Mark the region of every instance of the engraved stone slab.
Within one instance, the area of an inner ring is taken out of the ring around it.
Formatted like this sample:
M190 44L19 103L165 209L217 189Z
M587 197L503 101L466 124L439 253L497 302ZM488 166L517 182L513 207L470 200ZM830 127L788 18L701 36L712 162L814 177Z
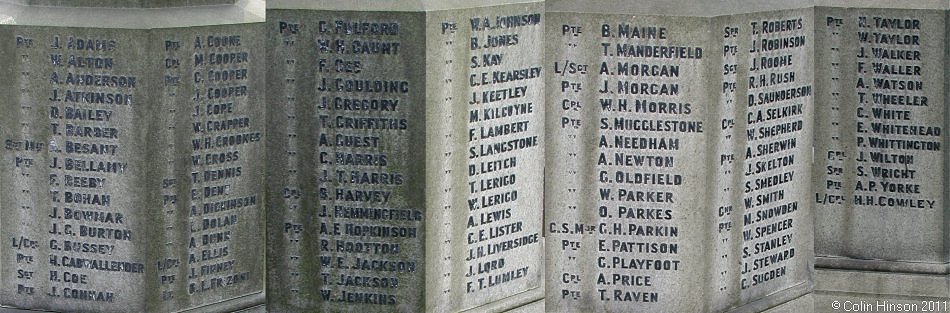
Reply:
M760 311L800 296L812 289L814 217L808 201L811 191L812 144L813 140L814 84L813 52L815 48L813 8L805 8L724 16L715 18L720 23L717 28L722 45L722 63L713 67L724 77L718 91L723 93L718 124L720 129L719 164L724 164L723 157L733 154L739 168L729 168L727 159L718 187L727 189L720 196L730 195L727 206L717 205L718 231L726 230L734 237L718 241L719 252L727 262L719 263L720 277L730 277L730 283L720 285L722 292L715 295L714 308L721 310L736 306L746 311ZM731 223L721 219L729 214L729 205L734 213ZM729 125L734 118L737 132L732 132ZM736 90L732 90L734 78Z
M949 293L946 214L947 177L945 173L948 159L942 150L946 142L946 100L950 88L946 66L950 51L947 47L949 3L942 1L912 1L896 3L876 1L818 1L816 9L816 32L820 49L816 50L817 83L828 88L818 93L815 178L816 234L816 311L831 312L831 299L863 309L889 309L876 305L913 304L912 311L941 310Z
M429 83L434 86L427 95L433 105L427 109L431 120L440 120L430 138L439 149L433 151L436 168L454 175L450 177L435 173L439 180L428 192L441 196L432 198L430 207L442 209L432 213L452 223L438 228L430 242L436 248L443 237L452 239L439 255L451 248L450 258L431 264L430 271L443 278L438 283L444 296L426 299L434 311L487 310L493 302L522 303L540 298L543 273L542 201L543 195L544 139L543 38L544 16L542 2L489 7L428 12L428 41L430 62L427 70ZM449 192L441 193L441 186L450 186ZM438 118L447 111L451 119ZM438 155L450 155L449 159L441 159Z
M268 309L276 313L306 310L356 312L449 312L509 309L539 299L542 271L541 198L543 140L541 71L542 5L538 3L442 8L443 4L395 5L394 12L353 8L351 3L287 1L269 4L267 30L270 99L269 128L268 226L269 234Z
M825 49L818 50L816 62L821 70L820 84L828 87L819 95L820 109L815 120L822 132L817 136L815 177L818 183L815 200L817 212L826 218L817 220L816 249L821 266L828 267L947 274L947 249L944 196L946 191L944 169L946 153L944 152L946 51L945 12L933 10L857 9L822 7L816 9L823 22L816 30Z
M549 3L546 52L550 74L546 79L548 109L545 202L548 259L546 309L550 311L686 311L763 310L808 292L811 287L811 214L806 202L810 161L812 93L812 10L804 9L714 17L637 15L564 12L558 3ZM628 9L620 3L610 13Z
M0 237L4 238L0 253L0 306L60 311L133 312L166 312L190 309L222 311L242 309L263 302L263 162L263 71L260 19L241 24L180 28L116 28L76 19L70 27L33 25L17 16L8 17L19 24L0 26L3 67L13 72L0 81L4 112L0 134L4 142L0 172ZM101 15L100 9L72 8L79 17ZM26 7L16 9L30 16L48 8Z
M268 177L269 211L269 293L270 311L281 312L305 310L330 311L361 311L372 308L382 311L404 311L423 306L425 277L424 241L425 237L425 164L424 73L412 70L424 61L425 51L419 35L424 31L424 15L420 13L346 13L332 11L270 10L267 31L269 41L270 101L277 109L270 111L269 169L274 175Z

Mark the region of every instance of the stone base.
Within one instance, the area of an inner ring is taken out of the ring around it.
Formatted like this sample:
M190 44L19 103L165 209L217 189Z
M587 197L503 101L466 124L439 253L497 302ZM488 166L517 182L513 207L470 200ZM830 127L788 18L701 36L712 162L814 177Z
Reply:
M545 313L545 307L544 300L540 300L533 302L520 307L519 307L506 311L506 313Z
M0 313L32 313L47 312L51 312L49 311L27 310L5 307L0 307Z
M544 287L533 289L496 301L461 312L462 313L481 313L504 312L533 313L538 312L544 312L543 307ZM541 302L540 311L537 311L534 304Z
M802 283L780 291L731 310L728 312L762 312L766 311L773 312L801 312L802 303L808 303L808 301L801 300L809 295L814 287L809 283Z
M950 275L866 271L816 268L815 275L814 312L896 312L901 311L920 312L925 311L944 312L950 310L947 306L950 299Z
M266 307L264 303L265 294L261 292L230 299L217 303L182 311L182 313L206 313L225 312L248 313L266 313ZM0 313L28 313L51 312L42 310L29 310L6 307L0 307Z
M815 291L829 294L838 293L863 294L900 297L933 298L940 298L945 299L950 297L950 275L928 274L889 272L881 272L815 268Z
M227 312L244 312L251 313L264 312L265 298L265 292L259 292L230 299L217 303L182 311L182 313L204 313Z
M946 263L913 262L901 261L877 260L866 260L842 257L820 256L816 256L815 264L815 268L858 270L894 273L935 274L950 274L950 264Z
M810 293L794 299L779 305L762 312L769 313L815 313L814 299L815 297L814 293Z
M262 305L259 305L242 310L235 312L238 313L265 313L267 312L265 304L260 304Z

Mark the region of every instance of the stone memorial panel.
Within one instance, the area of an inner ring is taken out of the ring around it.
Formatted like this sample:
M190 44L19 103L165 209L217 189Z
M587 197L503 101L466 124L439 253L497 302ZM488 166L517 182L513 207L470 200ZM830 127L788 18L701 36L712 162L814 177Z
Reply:
M0 110L0 246L0 311L161 312L254 312L324 312L685 312L838 310L830 301L847 300L861 308L876 297L924 300L916 305L939 310L950 293L946 153L950 3L918 0L895 4L872 0L750 1L485 0L357 1L269 0L255 0L0 0Z
M723 16L653 16L621 4L605 5L609 10L581 13L560 11L572 6L549 1L546 53L548 99L545 204L545 229L547 236L546 310L553 311L692 311L763 310L807 293L811 287L811 213L803 204L809 189L812 95L812 10L805 9Z
M943 185L932 183L943 180L944 77L945 12L926 10L847 9L822 7L817 10L824 21L818 32L825 48L819 51L816 62L822 70L819 76L825 88L818 99L824 104L816 117L823 135L817 143L821 157L815 171L816 180L822 183L816 191L815 204L828 218L821 221L829 227L819 227L817 252L824 261L834 263L836 258L849 258L858 263L863 259L866 266L918 272L946 272Z
M811 269L813 265L813 216L808 201L811 189L811 181L814 93L813 50L815 46L812 8L764 12L719 17L723 49L721 66L715 66L723 76L721 110L727 114L720 117L721 140L719 165L735 162L739 169L726 167L722 176L726 193L733 196L731 204L717 208L716 216L720 218L739 213L732 222L718 221L716 229L729 231L739 237L720 241L720 247L729 247L721 253L727 262L719 264L720 276L739 281L731 288L725 285L718 299L726 302L713 306L721 311L735 305L757 311L782 303L808 292L812 287ZM736 64L736 84L731 83L732 64ZM732 119L736 121L736 135L729 126ZM739 116L729 116L730 110ZM728 293L729 288L739 293ZM738 269L732 266L738 260Z
M945 197L947 193L946 164L947 88L947 8L945 3L941 10L922 9L816 7L816 32L818 43L815 62L818 85L824 88L815 95L818 103L815 119L817 127L814 168L816 220L816 264L830 289L839 291L843 281L858 282L860 292L945 297L948 293L948 247ZM915 293L905 282L886 285L861 283L885 280L904 282L913 275L916 287L929 286Z
M184 8L145 10L104 8L44 7L0 4L11 15L0 17L12 24L0 25L1 61L8 74L0 81L3 115L0 130L4 142L0 172L0 235L4 243L0 249L0 306L59 311L120 312L166 312L190 309L221 311L240 309L263 303L264 263L263 242L263 86L262 14L227 5L197 10L202 22L190 25L170 20L149 20L178 12ZM141 16L135 23L107 18L118 13ZM230 20L242 22L213 25L199 23ZM208 13L215 8L220 18ZM72 18L53 20L66 14Z
M384 0L372 9L343 2L270 1L267 21L269 82L268 177L268 307L269 311L420 312L499 311L541 298L542 254L541 219L543 132L541 43L543 4L535 2L516 4L491 3L484 7L441 2L410 4Z
M268 58L270 101L276 109L270 111L269 171L276 174L268 177L271 239L270 244L270 302L283 305L271 307L273 311L316 309L329 312L335 307L375 307L383 311L406 310L421 306L424 300L420 287L424 282L425 261L424 257L425 221L425 157L424 72L412 70L424 63L424 42L410 40L425 30L423 13L401 12L344 13L332 11L270 10L267 26L270 54ZM409 150L411 143L419 145Z

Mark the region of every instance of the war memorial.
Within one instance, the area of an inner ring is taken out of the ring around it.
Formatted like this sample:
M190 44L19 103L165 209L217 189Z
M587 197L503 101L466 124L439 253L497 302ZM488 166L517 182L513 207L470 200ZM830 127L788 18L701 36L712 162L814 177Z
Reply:
M944 127L948 126L950 4L946 0L884 1L813 1L425 0L0 0L0 180L0 312L847 312L950 311L950 211Z

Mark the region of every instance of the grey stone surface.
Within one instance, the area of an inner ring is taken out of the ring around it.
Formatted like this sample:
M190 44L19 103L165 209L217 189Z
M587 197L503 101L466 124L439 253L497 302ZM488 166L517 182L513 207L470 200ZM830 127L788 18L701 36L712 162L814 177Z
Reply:
M816 312L840 312L844 311L859 312L944 312L950 309L950 293L947 275L938 274L920 274L815 268L815 276L816 284L813 296L813 304Z
M546 8L547 12L570 12L587 13L608 12L623 14L676 16L698 16L711 17L760 12L766 12L793 9L809 8L817 6L912 9L936 9L945 10L950 9L950 2L943 0L909 0L899 1L877 0L758 0L754 1L742 0L695 1L687 0L649 0L627 1L601 0L580 1L570 0L546 0Z
M0 236L6 244L0 246L0 303L3 307L78 312L111 312L234 311L263 303L264 265L263 157L264 83L262 24L240 24L182 28L129 28L87 19L83 27L38 26L31 23L0 25L1 67L12 72L0 81L4 115L0 121L0 137L4 142L0 174ZM49 9L21 6L11 19L17 21ZM98 14L99 9L73 8L76 18Z
M665 16L689 16L710 17L792 9L808 8L814 6L814 0L758 0L754 1L742 0L693 1L689 0L649 0L627 1L605 0L577 1L571 0L546 0L546 7L548 12L567 12L590 13L609 12L619 14L652 15Z
M543 158L543 118L541 74L542 3L530 3L431 11L420 5L394 9L383 4L351 12L352 4L335 2L323 7L302 1L269 4L267 26L270 76L269 154L269 185L268 304L271 312L314 311L355 312L498 312L540 299L542 274L541 197Z
M547 32L546 53L548 98L545 208L547 243L546 309L553 312L724 311L760 311L798 297L811 290L812 240L809 179L811 159L812 65L812 9L800 9L710 18L594 13L549 12ZM612 6L604 5L602 11L616 12ZM675 51L665 55L650 51Z
M811 313L815 312L815 296L813 292L799 297L792 300L778 305L762 312L769 313Z
M267 312L265 304L261 304L256 306L241 310L237 311L234 312L238 313L265 313Z
M815 96L819 104L816 114L816 162L814 175L816 183L816 283L815 312L867 311L945 311L950 295L950 278L948 270L947 213L947 154L943 150L948 142L943 132L948 126L946 100L948 89L947 11L949 3L935 6L911 5L896 10L894 5L869 1L829 4L835 6L856 6L861 8L816 7L816 31L821 49L816 51L817 84L826 87Z
M544 301L536 301L523 306L512 309L506 312L509 313L540 313L545 312Z
M317 10L354 11L376 11L380 12L397 11L407 11L414 12L466 9L475 8L486 8L501 5L521 3L525 4L543 2L538 0L485 0L477 1L455 0L313 0L309 1L293 0L271 0L267 2L267 9L294 9Z
M948 297L950 293L948 289L948 279L946 275L936 274L900 273L862 270L851 270L816 268L815 278L816 282L815 291L830 293L850 293L857 294L889 296L920 297L929 298Z
M429 208L443 208L431 213L435 220L450 220L452 224L439 226L427 246L434 255L450 254L452 258L430 263L429 271L439 277L438 288L449 294L429 299L427 310L440 312L476 308L496 302L509 303L511 308L539 298L544 274L542 218L545 143L544 138L543 37L544 17L542 2L489 7L427 12L429 55L427 80L432 87L427 95L429 120L437 120L429 138L437 148L430 152L437 179L427 193L441 196L429 198ZM449 247L440 247L440 238L449 237L454 243ZM441 31L442 25L455 24L456 30ZM448 185L456 194L440 193ZM447 171L455 177L445 177Z
M946 12L938 10L853 9L816 7L817 27L820 50L816 51L817 84L824 87L817 96L816 127L816 188L816 267L912 273L948 274L948 250L946 210L946 138L942 131L946 126Z
M950 245L948 241L946 129L948 125L950 2L945 0L675 1L557 0L267 1L267 24L262 0L0 0L0 68L9 69L0 81L0 134L0 313L45 310L91 312L299 312L642 312L829 312L884 309L945 310L950 291Z
M950 9L950 2L941 0L919 0L897 1L875 0L815 0L813 5L820 7L833 7L856 8L870 8L893 9L927 9L946 10Z
M270 233L269 254L269 294L270 312L287 312L301 310L338 311L409 311L424 305L425 264L425 148L424 91L424 72L412 70L423 63L426 48L419 34L424 31L424 15L417 13L368 13L353 15L330 11L292 11L270 10L267 30L269 41L270 101L278 110L270 110L269 167L272 174L268 179ZM394 27L384 34L352 34L331 28L336 20L372 21ZM368 91L352 85L367 81L385 83L385 90ZM398 235L361 234L354 231L373 226L373 230L394 230ZM383 48L358 52L362 45L350 46L355 41L376 44ZM364 200L351 195L371 191L374 198ZM348 294L367 298L361 301L348 298ZM352 280L363 277L372 279L364 283ZM364 106L363 99L379 101Z
M225 4L234 4L236 0L26 0L25 4L37 6L59 6L82 7L98 7L121 8L154 8L180 6L220 5Z
M0 313L26 313L47 312L51 312L49 311L29 310L18 309L5 307L0 307Z
M120 7L95 7L45 6L30 6L20 2L11 2L7 0L0 0L0 24L73 27L121 28L128 29L174 28L226 24L259 23L264 21L265 0L237 0L231 5L168 6L160 8Z

